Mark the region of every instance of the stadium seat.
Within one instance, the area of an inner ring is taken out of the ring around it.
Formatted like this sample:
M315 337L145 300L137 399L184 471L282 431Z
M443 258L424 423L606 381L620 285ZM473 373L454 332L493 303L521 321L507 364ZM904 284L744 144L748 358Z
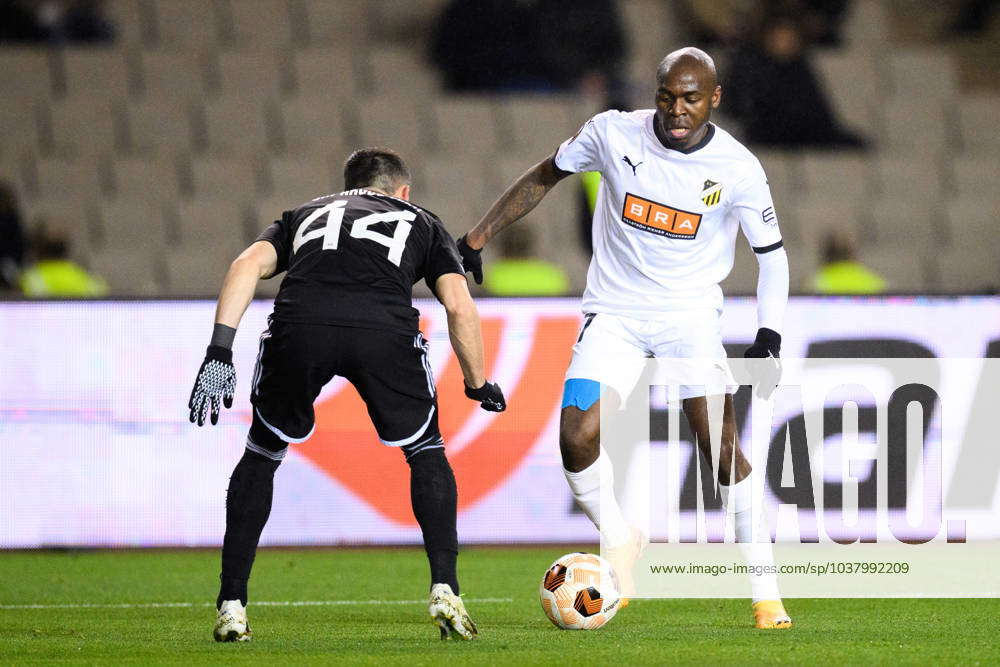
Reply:
M947 122L943 104L939 101L918 95L914 97L893 97L885 100L881 108L885 121L884 132L877 138L880 150L899 156L908 155L925 159L938 157L946 148L953 149L958 143L958 132L955 121ZM919 127L920 131L915 133L914 129Z
M210 56L196 50L184 51L144 50L139 55L139 87L146 99L161 99L169 103L176 104L178 100L200 100L206 92L206 70L210 69Z
M226 51L218 53L214 62L217 79L216 83L219 93L223 95L246 95L274 96L289 88L288 57L279 51L270 49L259 51Z
M871 206L865 217L865 226L870 225L874 231L876 245L886 249L893 248L897 252L903 254L910 251L924 253L940 246L948 240L948 222L939 203L930 205L914 200L895 201L877 200Z
M305 97L299 97L283 100L280 106L281 123L279 144L288 156L313 155L331 155L340 160L344 159L349 144L346 127L351 107L333 103L323 95L319 94Z
M202 155L193 157L190 162L192 191L196 198L226 199L228 198L250 200L258 193L266 190L267 182L263 165L259 156L245 157L226 157Z
M100 96L107 99L128 97L130 89L130 78L129 67L123 51L106 47L92 48L72 48L60 50L65 81L65 93L69 98L94 97Z
M947 209L949 247L958 251L982 251L991 252L994 256L994 263L999 267L1000 247L1000 237L997 233L996 206L984 206L982 202L971 200L959 200L948 203Z
M675 28L678 24L673 18L669 4L658 0L624 0L618 4L623 28L631 41L630 49L633 54L633 60L639 72L644 72L644 77L649 83L649 89L651 95L655 69L659 62L671 49L668 45L676 43L679 36Z
M869 164L869 157L856 153L823 151L825 152L809 152L804 154L801 161L801 176L807 197L811 200L837 202L843 201L846 196L856 201L863 201L868 193L874 189L873 178Z
M502 107L509 121L514 150L537 155L535 162L550 154L564 141L575 134L580 127L589 118L589 107L579 99L538 95L532 96L519 96L508 97Z
M874 192L869 193L871 197L890 201L916 201L928 203L939 202L942 196L942 180L941 167L938 162L879 155L873 163L877 173L877 187Z
M372 85L371 94L391 96L401 99L410 100L418 96L430 96L440 89L437 73L431 66L423 61L423 53L416 49L396 47L374 49L368 53L369 81Z
M369 0L370 10L369 35L373 41L384 42L413 43L432 33L434 23L447 4L449 0L412 0L402 3L397 0Z
M500 144L498 128L497 110L502 104L501 98L488 96L441 96L433 103L433 116L436 122L437 150L448 155L480 155L495 152Z
M998 163L998 157L995 153L992 157L971 157L956 156L953 161L952 168L952 180L954 187L953 197L958 200L979 202L996 211L1000 202L1000 192L997 187L1000 183L1000 163Z
M182 296L212 298L218 296L225 275L232 261L246 247L232 243L228 244L216 242L209 244L169 248L165 255L165 262L168 293L173 296Z
M118 43L130 46L140 46L148 41L148 35L144 32L149 24L148 19L144 20L145 15L150 9L149 4L141 0L105 0L102 4L103 12L114 25L115 29L115 38Z
M361 143L366 146L385 146L402 154L404 160L412 160L430 145L430 138L425 135L430 122L425 109L417 100L408 100L407 104L401 104L396 96L366 98L358 105L358 115Z
M952 293L997 293L1000 289L1000 272L995 249L973 248L952 248L936 254L934 258L941 290Z
M949 51L938 48L919 49L900 49L889 51L883 61L887 69L887 79L892 96L917 99L925 103L930 100L951 100L958 90L957 69Z
M22 202L23 223L26 232L44 220L47 227L65 232L70 241L70 256L76 261L87 262L97 242L99 233L96 208L93 202L77 203L55 200L40 199L30 202Z
M134 153L168 155L189 152L194 145L194 135L192 125L192 111L188 103L182 98L165 97L161 98L129 101L124 112L125 122L127 129L129 150Z
M293 0L293 12L303 17L304 32L310 47L348 42L363 43L369 34L370 3L366 0L339 0L335 2L317 2L309 0Z
M870 222L870 216L865 213L861 202L845 202L841 203L817 202L806 200L789 207L784 216L794 216L796 233L792 236L810 256L818 258L823 240L830 231L847 228L860 245L873 243L876 237Z
M140 249L161 253L167 244L168 234L162 201L150 196L121 197L113 201L104 201L99 208L97 227L99 231L101 249L125 256Z
M728 277L720 284L724 294L728 296L747 295L756 295L758 264L753 252L745 242L738 240L735 251L733 268Z
M237 247L241 252L260 231L256 222L251 226L251 212L245 205L232 199L213 197L205 197L196 199L179 201L175 210L170 213L176 215L175 224L180 244L184 246L210 245L225 248L228 253ZM253 196L246 196L245 201L251 201ZM232 254L228 261L233 260L237 254Z
M220 16L221 9L219 0L153 0L150 15L152 28L150 33L156 46L165 50L205 49L214 47L219 39L218 25L224 17Z
M838 120L848 127L866 136L876 139L878 117L876 104L882 93L879 74L876 68L877 59L868 51L852 51L836 50L816 52L814 61L824 88Z
M270 186L268 190L270 196L284 201L287 207L339 190L340 175L336 179L338 185L334 185L334 180L329 157L321 155L310 157L296 155L285 158L272 158L269 164Z
M277 111L272 101L248 92L240 95L221 96L207 100L202 109L205 133L204 143L199 143L199 148L210 153L228 155L244 155L266 150L277 144Z
M85 203L98 198L109 182L108 175L100 164L96 165L92 159L76 159L48 157L36 160L37 193L41 198L66 203L72 202Z
M1000 151L1000 135L996 131L996 120L1000 110L1000 95L995 94L966 95L957 107L959 122L961 130L964 150L970 153L980 153L996 156Z
M65 98L57 102L53 102L48 108L48 121L51 132L51 144L45 147L47 152L59 155L90 156L109 151L123 151L127 144L127 134L122 103L91 93L85 96Z
M51 58L57 57L47 49L41 48L12 47L6 44L0 52L0 98L29 101L50 99L53 89L51 71L52 66Z
M250 2L244 1L229 2L223 5L225 19L222 24L223 42L227 47L240 49L271 48L286 48L293 44L290 0L256 0Z
M451 157L441 155L428 158L413 166L414 178L413 200L418 204L427 208L438 216L449 231L456 235L462 235L471 228L485 212L492 201L487 195L484 165L482 159L475 156Z
M279 194L257 198L253 204L252 209L249 213L248 226L251 232L250 236L254 238L262 232L273 222L281 218L284 211L293 209L313 198L297 200Z
M886 282L886 291L894 293L916 293L925 292L931 288L929 256L925 251L901 253L899 247L862 247L859 251L859 260L867 267L881 276Z
M0 98L0 125L3 129L3 139L0 143L5 151L16 154L27 152L33 155L38 153L43 146L51 147L50 125L48 123L48 102L22 100L14 97ZM44 126L45 132L41 131Z
M848 4L847 14L841 31L848 50L857 51L881 52L885 47L891 24L886 5L879 0L857 0Z
M144 197L159 200L173 200L179 196L179 187L177 166L172 158L130 157L116 157L112 164L114 191L115 197L133 198Z
M328 104L334 104L338 101L352 99L362 88L360 81L359 66L355 55L356 49L340 44L325 48L313 48L293 53L292 70L295 83L294 87L300 95L316 98L325 98Z
M90 257L90 270L107 281L112 294L118 296L158 296L163 294L162 279L163 274L162 257L158 252L152 251L146 246L141 245L124 251L103 249L94 252Z

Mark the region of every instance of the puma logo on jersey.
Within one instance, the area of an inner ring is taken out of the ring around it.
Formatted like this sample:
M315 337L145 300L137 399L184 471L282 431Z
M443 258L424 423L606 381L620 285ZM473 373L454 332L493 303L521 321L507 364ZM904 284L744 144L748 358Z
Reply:
M720 201L723 186L719 183L707 179L704 184L700 199L708 206L713 206Z
M632 162L628 156L624 155L622 159L626 164L632 168L634 175L638 175L636 173L637 167L644 163L645 161L634 164Z
M625 199L622 215L622 221L631 226L651 233L676 239L694 239L699 228L702 215L668 206L627 193Z

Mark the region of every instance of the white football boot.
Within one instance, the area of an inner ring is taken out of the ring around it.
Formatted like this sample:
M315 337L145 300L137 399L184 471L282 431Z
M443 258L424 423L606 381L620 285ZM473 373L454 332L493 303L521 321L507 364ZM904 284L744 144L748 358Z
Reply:
M219 609L214 628L214 637L216 642L239 642L250 641L252 637L252 631L249 625L245 609L240 600L225 600Z
M455 595L448 584L439 583L433 585L430 592L429 613L432 619L439 627L442 640L450 639L453 635L465 640L470 640L476 637L478 630L465 608L464 603L460 597Z

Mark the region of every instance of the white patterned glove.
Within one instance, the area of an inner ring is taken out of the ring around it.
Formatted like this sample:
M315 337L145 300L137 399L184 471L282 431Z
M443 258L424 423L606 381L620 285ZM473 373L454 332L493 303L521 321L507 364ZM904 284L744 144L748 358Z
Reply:
M201 366L189 400L190 422L203 426L207 415L210 409L212 425L217 424L220 412L220 399L226 408L231 408L235 394L236 376L232 360L232 350L216 345L210 345L207 349L205 359Z

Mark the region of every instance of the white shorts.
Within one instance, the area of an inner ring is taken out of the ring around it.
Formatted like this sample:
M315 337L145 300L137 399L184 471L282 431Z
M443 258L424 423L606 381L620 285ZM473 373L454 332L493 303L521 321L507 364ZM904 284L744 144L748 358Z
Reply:
M691 364L661 364L666 374L656 379L656 384L679 384L681 400L717 392L710 389L716 385L726 393L732 393L737 387L729 366L722 342L718 309L699 309L672 312L666 320L643 320L603 313L587 314L566 374L566 379L589 379L611 387L625 401L646 369L649 359L693 360Z

